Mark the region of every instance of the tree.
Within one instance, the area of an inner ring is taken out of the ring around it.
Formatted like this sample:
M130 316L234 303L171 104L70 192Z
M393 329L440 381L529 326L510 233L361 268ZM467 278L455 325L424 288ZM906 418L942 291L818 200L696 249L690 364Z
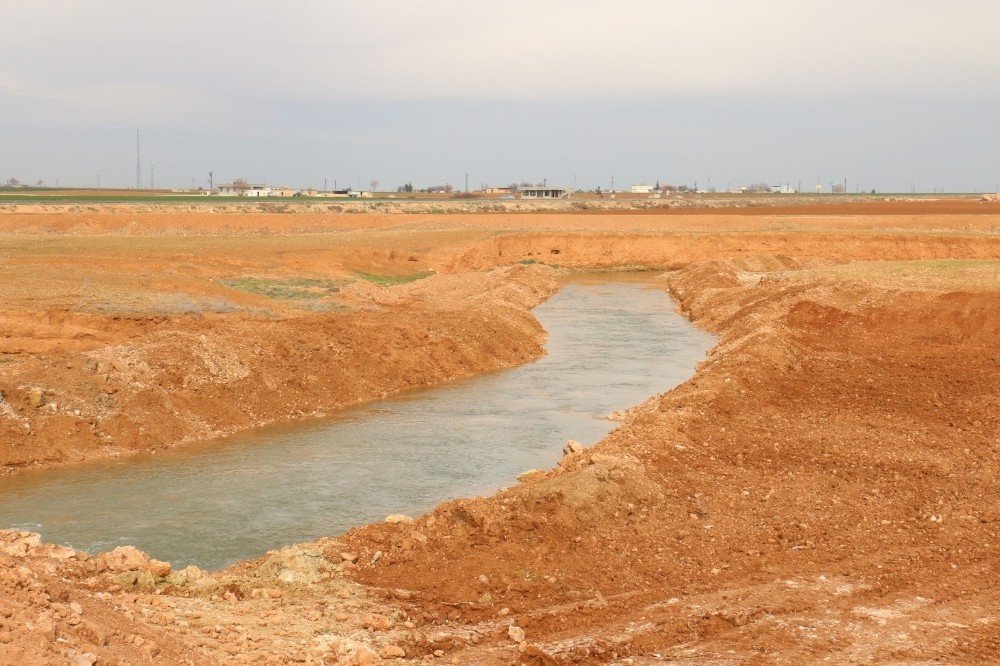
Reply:
M846 190L844 184L840 183L832 184L831 192L835 194L844 194Z
M370 187L373 192L377 189L379 182L377 179L374 179L370 181Z
M445 184L443 189L445 193L451 193L454 189L452 185L449 183L450 184Z
M414 189L412 183L408 182L403 185L397 188L397 192L412 193Z

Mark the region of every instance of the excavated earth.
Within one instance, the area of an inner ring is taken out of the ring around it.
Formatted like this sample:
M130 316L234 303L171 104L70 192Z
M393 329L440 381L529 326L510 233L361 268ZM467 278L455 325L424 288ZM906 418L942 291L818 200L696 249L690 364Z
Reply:
M541 354L545 335L529 310L555 291L554 272L566 268L656 268L682 312L720 339L691 380L624 413L621 425L596 446L569 452L555 469L529 474L495 496L449 501L423 517L399 516L212 572L173 568L131 548L90 555L19 532L0 532L0 661L7 663L397 663L518 664L787 663L986 663L1000 661L1000 543L1000 209L990 202L945 201L892 209L889 203L789 210L760 205L755 213L620 211L518 214L422 214L13 210L0 215L0 464L9 472L173 446L267 423L310 416L400 391L523 363Z

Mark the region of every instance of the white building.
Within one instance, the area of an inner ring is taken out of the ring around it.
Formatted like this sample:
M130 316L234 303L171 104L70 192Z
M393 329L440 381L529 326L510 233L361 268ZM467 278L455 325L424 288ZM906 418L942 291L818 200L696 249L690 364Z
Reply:
M244 182L236 182L231 184L219 185L216 191L217 196L267 197L271 195L272 190L268 186L261 184L251 184Z
M266 197L271 196L272 192L271 188L263 185L252 185L249 189L245 190L242 196L249 197Z
M538 199L559 199L568 197L570 193L567 188L551 186L537 186L533 187L521 187L517 190L521 198Z
M631 187L631 193L636 194L651 194L654 190L654 186L646 184L633 184Z

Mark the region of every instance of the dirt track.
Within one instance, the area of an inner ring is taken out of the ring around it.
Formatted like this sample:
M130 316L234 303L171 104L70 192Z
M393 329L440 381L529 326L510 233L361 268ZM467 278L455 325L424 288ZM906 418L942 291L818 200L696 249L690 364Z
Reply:
M15 429L3 431L8 465L79 458L99 449L51 429L73 417L57 406L86 393L86 358L106 358L108 379L130 398L89 416L120 450L150 441L111 426L127 417L144 428L165 396L184 396L184 379L170 372L195 345L179 344L157 368L149 365L166 339L221 335L235 326L249 339L231 364L211 358L199 376L207 414L221 412L211 393L235 381L259 386L258 373L281 373L270 391L235 393L246 407L222 412L212 429L157 431L159 446L244 425L239 416L260 405L269 420L522 361L538 353L541 334L527 310L552 289L546 269L521 262L571 266L657 266L677 269L665 283L686 314L721 336L720 344L689 382L642 405L605 441L494 497L448 503L426 517L359 528L337 539L293 547L210 576L166 571L136 554L95 559L7 534L1 570L0 654L32 660L80 651L126 662L290 660L370 664L395 655L455 663L624 663L778 661L877 662L943 660L974 663L1000 659L996 474L1000 471L1000 215L849 215L835 209L787 218L767 211L756 217L619 215L322 219L323 234L288 235L313 221L291 220L284 236L245 237L253 223L232 219L181 239L175 224L139 217L140 227L163 238L74 235L80 221L46 220L59 234L20 233L2 238L2 271L35 278L6 288L1 386L15 415L52 445L37 449ZM359 280L314 300L337 311L303 311L303 301L228 291L219 281L239 275L348 279L353 270L401 274L428 270L440 275L384 290ZM290 338L336 340L348 367L367 368L362 342L377 336L387 365L331 383L303 381L303 371L326 355L277 364L277 341ZM150 313L172 289L194 299L229 298L233 311ZM59 395L54 415L32 406L25 385L45 379ZM376 376L390 378L369 393L329 391ZM115 234L119 220L96 218L102 234ZM87 272L86 284L59 279L66 270ZM125 294L128 307L111 315L96 304L121 304ZM418 343L432 331L443 340L435 346ZM180 412L204 418L192 401Z

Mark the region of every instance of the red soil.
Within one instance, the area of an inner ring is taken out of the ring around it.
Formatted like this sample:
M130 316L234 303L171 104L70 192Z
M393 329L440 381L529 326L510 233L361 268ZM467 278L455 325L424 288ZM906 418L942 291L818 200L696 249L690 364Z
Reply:
M180 663L317 662L359 664L406 659L478 664L725 662L998 662L1000 455L1000 252L996 217L951 211L946 215L777 217L620 215L316 218L324 234L248 237L206 230L253 224L233 218L214 223L142 215L137 240L109 233L121 220L45 218L40 223L61 230L104 229L100 238L30 233L0 238L0 270L23 279L3 284L0 424L7 464L53 463L101 454L99 431L118 451L194 438L523 361L537 354L542 334L528 310L552 289L547 268L515 266L526 259L567 266L661 265L678 268L664 284L694 322L720 334L720 342L689 382L636 408L607 439L492 497L449 502L427 515L358 528L339 538L291 547L219 573L173 572L132 552L93 558L8 533L0 535L0 659L21 662ZM386 290L360 281L323 301L344 313L305 313L297 303L225 290L217 279L234 275L343 277L358 269L400 274L432 268L446 274ZM194 299L224 295L244 310L234 313L142 314L142 308L173 291ZM132 312L115 316L92 306L127 302ZM191 223L200 229L193 239L168 230ZM26 421L34 434L30 440L6 423ZM194 415L212 425L198 432ZM290 219L286 232L308 221ZM523 229L526 218L545 229Z

